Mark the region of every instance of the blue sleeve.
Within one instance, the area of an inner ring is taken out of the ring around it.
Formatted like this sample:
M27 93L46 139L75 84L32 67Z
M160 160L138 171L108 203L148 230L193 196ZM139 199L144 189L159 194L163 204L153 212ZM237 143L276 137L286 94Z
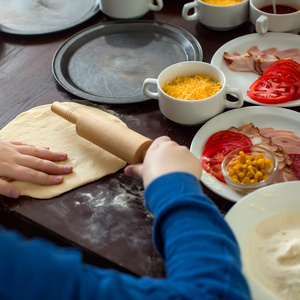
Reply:
M112 299L156 299L180 299L243 300L250 299L249 291L245 280L241 273L241 266L238 247L232 233L215 206L202 192L198 180L191 175L184 173L174 173L163 176L152 182L145 192L145 203L147 207L155 215L154 228L154 242L159 252L166 261L167 279L154 279L147 277L138 278L112 270L104 270L81 263L81 254L76 249L62 249L40 239L26 240L16 233L0 230L0 299L9 300L29 299L33 300L48 299L63 300Z

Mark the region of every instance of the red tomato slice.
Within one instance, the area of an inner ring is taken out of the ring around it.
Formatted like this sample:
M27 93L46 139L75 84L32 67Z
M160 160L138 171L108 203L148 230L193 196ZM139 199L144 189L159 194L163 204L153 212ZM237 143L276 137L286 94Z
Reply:
M284 103L288 101L295 100L300 98L300 64L292 60L283 59L272 63L269 67L267 67L262 77L253 83L247 92L247 95L252 99L258 102L266 104L275 104Z
M251 140L245 135L241 133L227 130L223 130L225 131L220 131L214 134L209 138L204 147L202 155L202 166L205 171L211 174L219 180L225 183L221 170L221 165L224 159L228 153L237 148L244 146L252 145Z
M270 75L277 75L285 77L287 79L294 84L296 89L295 94L292 100L295 100L300 98L300 64L298 64L299 66L299 70L297 70L297 68L290 63L294 61L286 61L289 63L286 63L284 59L279 61L275 63L277 64L271 64L265 71L263 75L263 76ZM297 64L296 62L293 63Z
M274 62L269 66L266 68L265 72L269 70L268 69L272 67L277 66L287 65L292 67L298 71L299 73L300 71L300 64L293 60L283 59L281 60L279 60Z
M263 76L270 75L274 75L283 76L288 79L294 83L300 83L300 72L299 72L294 68L288 65L281 65L279 66L274 66L268 69L264 72Z
M283 76L275 75L266 75L259 78L250 86L249 91L247 91L247 95L252 99L258 102L268 104L276 104L283 103L287 102L291 100L295 97L296 88L294 84Z

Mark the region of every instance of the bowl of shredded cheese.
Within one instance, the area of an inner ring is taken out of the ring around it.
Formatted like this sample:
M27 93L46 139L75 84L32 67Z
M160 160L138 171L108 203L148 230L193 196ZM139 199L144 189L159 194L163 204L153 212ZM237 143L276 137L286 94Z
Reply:
M211 76L200 74L195 74L197 75L179 77L178 76L170 82L166 83L162 86L162 89L165 93L174 98L179 99L191 101L205 99L211 97L219 92L222 88L222 82L213 80Z
M203 2L207 4L221 6L234 5L240 3L245 0L200 0Z
M183 6L182 15L185 20L189 21L193 21L197 20L204 25L210 29L220 31L224 31L233 29L239 26L244 23L247 19L249 14L249 4L248 0L195 0L195 1L187 3Z
M278 163L273 153L267 149L259 146L244 146L231 151L225 158L222 163L221 168L224 179L226 183L240 194L245 195L262 187L267 186L273 183L276 177L278 170Z
M196 61L185 61L170 66L165 69L159 74L158 78L146 78L143 84L143 92L146 97L158 100L160 110L165 117L179 124L184 125L193 126L204 123L205 121L224 111L225 108L237 108L243 106L243 97L242 93L239 89L228 85L224 73L218 68L208 63ZM236 97L236 101L229 101L227 98L228 93ZM153 92L150 88L153 84L157 91Z

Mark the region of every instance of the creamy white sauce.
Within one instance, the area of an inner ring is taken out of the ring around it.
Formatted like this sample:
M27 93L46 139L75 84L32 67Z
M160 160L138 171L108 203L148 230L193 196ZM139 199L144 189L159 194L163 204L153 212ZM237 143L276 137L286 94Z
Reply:
M243 256L245 270L255 277L257 281L261 283L275 294L281 299L288 300L300 300L300 213L296 214L283 214L266 220L262 222L253 230L249 233L244 246Z

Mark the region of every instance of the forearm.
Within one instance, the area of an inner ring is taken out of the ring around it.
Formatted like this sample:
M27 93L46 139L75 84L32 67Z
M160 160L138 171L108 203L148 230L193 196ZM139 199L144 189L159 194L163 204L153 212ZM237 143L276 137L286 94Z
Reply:
M155 243L159 251L166 260L167 279L154 279L146 277L137 278L114 271L104 270L82 264L80 254L73 250L62 250L46 242L41 242L37 240L25 241L16 235L0 231L0 275L0 298L19 299L62 299L66 300L109 299L157 299L184 299L243 300L250 299L245 281L240 272L240 266L238 248L230 231L215 207L205 196L201 196L197 179L188 175L171 174L162 177L154 181L145 192L146 204L155 214L154 235Z
M154 241L159 251L166 261L167 277L169 282L175 282L179 294L190 296L198 294L203 299L249 299L248 289L241 272L241 267L238 247L231 231L213 203L207 197L203 195L197 179L188 174L170 174L153 182L146 191L146 205L155 214L154 235Z

